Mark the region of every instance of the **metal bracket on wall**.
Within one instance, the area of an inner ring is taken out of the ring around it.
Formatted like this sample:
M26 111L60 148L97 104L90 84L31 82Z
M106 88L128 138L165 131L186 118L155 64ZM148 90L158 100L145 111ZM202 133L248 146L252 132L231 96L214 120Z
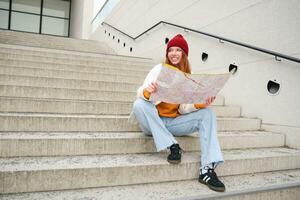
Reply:
M282 60L277 57L279 56L275 56L275 60L277 61L281 61Z

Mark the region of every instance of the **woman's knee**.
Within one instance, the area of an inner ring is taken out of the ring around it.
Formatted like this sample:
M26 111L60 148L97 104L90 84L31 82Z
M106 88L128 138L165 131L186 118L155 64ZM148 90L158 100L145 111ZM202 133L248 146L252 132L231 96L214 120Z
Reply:
M139 99L136 99L133 105L133 111L136 112L140 111L150 106L149 104L151 104L151 102L149 102L141 98L137 98Z
M133 108L136 109L142 108L144 105L144 100L140 98L139 98L137 99L136 99L133 105Z

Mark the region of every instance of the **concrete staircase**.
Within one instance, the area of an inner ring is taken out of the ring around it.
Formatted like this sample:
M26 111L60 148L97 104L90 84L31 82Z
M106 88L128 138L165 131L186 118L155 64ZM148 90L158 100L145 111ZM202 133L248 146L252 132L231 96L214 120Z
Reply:
M184 150L182 163L178 165L170 165L166 160L167 152L156 153L152 138L142 134L137 126L127 122L136 90L153 64L150 59L119 56L115 55L104 44L88 41L3 31L0 32L0 199L151 199L300 199L300 150L285 147L285 135L261 130L261 120L241 117L241 107L224 105L224 98L219 96L212 107L217 114L219 137L226 162L216 170L227 187L227 192L221 194L212 191L197 182L199 163L199 139L196 134L177 138Z

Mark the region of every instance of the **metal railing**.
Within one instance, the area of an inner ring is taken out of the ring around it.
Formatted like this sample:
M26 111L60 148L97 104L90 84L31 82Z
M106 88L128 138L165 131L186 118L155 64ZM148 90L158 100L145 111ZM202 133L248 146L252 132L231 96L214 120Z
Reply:
M283 54L269 50L254 46L247 44L222 37L208 33L200 31L186 27L167 22L163 21L160 21L140 34L134 37L129 35L124 32L105 22L102 22L102 25L106 25L119 32L125 35L133 40L135 40L139 38L148 32L161 24L165 24L168 25L189 31L197 33L210 37L218 39L221 42L225 41L233 44L261 52L271 55L275 56L275 60L280 61L282 61L278 58L281 58L298 63L300 63L300 59L295 57L293 57Z

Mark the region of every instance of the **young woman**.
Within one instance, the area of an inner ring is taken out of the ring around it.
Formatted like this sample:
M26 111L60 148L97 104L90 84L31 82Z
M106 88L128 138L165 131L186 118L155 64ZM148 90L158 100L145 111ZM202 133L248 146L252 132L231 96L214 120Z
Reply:
M157 151L168 149L171 149L167 159L169 163L176 164L181 163L181 149L174 136L181 136L193 133L198 132L200 137L201 155L201 165L199 175L199 182L205 184L210 188L216 191L225 191L225 186L218 178L214 170L218 165L224 161L220 148L217 136L216 127L216 119L215 115L211 109L207 108L215 99L215 97L208 98L204 104L172 104L164 102L153 102L149 101L151 94L156 92L157 88L157 85L155 81L163 64L158 64L149 73L146 78L143 85L138 90L138 97L133 106L133 111L139 124L141 129L145 134L153 136ZM173 66L186 73L192 73L187 59L189 50L187 42L182 35L178 34L168 42L166 52L166 58L165 63Z

